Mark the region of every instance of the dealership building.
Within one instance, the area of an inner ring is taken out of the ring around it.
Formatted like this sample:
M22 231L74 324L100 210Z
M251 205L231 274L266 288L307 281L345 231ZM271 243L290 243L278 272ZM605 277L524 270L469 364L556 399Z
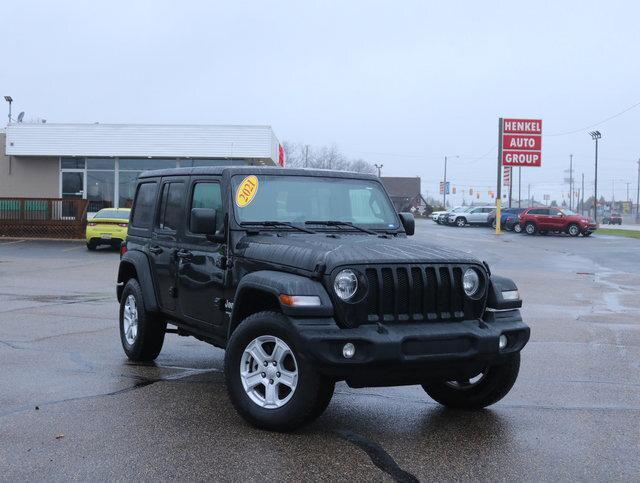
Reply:
M284 165L284 154L281 146L270 126L238 125L188 125L44 124L11 123L0 134L0 197L88 199L88 212L92 213L106 207L131 207L135 184L140 173L145 170L179 167L242 165Z

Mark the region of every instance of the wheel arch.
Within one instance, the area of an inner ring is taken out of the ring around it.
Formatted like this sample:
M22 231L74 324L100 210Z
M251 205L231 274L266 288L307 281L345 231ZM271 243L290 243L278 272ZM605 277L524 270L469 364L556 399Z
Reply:
M124 288L128 279L135 278L139 283L141 288L146 309L151 312L157 311L159 307L154 282L152 277L150 264L146 255L139 251L130 250L126 252L121 259L118 272L117 285L117 297L119 302Z
M333 315L333 305L323 285L319 282L303 276L288 273L265 270L251 273L245 276L238 285L233 305L228 331L228 339L237 326L246 318L255 313L265 311L275 311L290 317L324 317ZM282 304L279 298L280 294L318 296L322 305L309 307L293 307Z

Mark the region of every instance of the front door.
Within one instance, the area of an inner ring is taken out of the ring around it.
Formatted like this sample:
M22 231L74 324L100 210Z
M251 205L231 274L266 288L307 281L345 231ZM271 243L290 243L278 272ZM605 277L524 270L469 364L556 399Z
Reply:
M163 179L160 195L160 203L151 238L149 249L150 256L157 284L160 304L164 311L175 314L176 309L178 256L177 258L179 236L183 228L184 199L186 182L186 178L182 177Z
M207 208L216 210L216 231L221 234L224 229L224 208L219 179L206 177L193 179L190 191L190 198L187 204L186 223L180 251L178 291L179 295L179 304L182 317L187 323L199 326L223 338L226 326L227 318L223 297L226 277L226 242L209 241L205 235L192 233L188 222L192 208Z
M65 200L78 200L84 198L84 172L80 171L75 171L71 172L61 172L61 197ZM76 218L76 208L77 204L75 201L71 202L62 201L62 216L66 218Z

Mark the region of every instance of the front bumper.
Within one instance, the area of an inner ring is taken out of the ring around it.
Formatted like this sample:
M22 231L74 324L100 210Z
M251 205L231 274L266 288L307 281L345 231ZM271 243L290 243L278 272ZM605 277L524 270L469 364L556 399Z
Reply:
M469 320L458 322L422 323L391 323L382 325L368 324L352 329L340 329L332 319L292 319L298 333L303 354L323 374L339 380L346 380L348 384L354 387L418 384L430 380L449 380L464 376L470 377L481 371L488 363L497 362L521 350L529 339L530 329L523 322L518 309L501 312L486 312L483 320ZM342 347L350 341L356 348L355 354L350 360L342 356ZM507 335L509 343L505 349L499 350L498 342L501 334Z

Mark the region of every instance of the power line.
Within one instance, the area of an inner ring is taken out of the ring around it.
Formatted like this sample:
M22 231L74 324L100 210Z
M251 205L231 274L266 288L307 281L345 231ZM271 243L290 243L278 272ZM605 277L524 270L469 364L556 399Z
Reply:
M568 135L577 133L582 132L593 127L598 126L623 114L635 108L636 107L640 106L640 102L637 102L629 107L613 115L595 123L575 130L558 133L548 134L543 134L543 136L552 137Z

